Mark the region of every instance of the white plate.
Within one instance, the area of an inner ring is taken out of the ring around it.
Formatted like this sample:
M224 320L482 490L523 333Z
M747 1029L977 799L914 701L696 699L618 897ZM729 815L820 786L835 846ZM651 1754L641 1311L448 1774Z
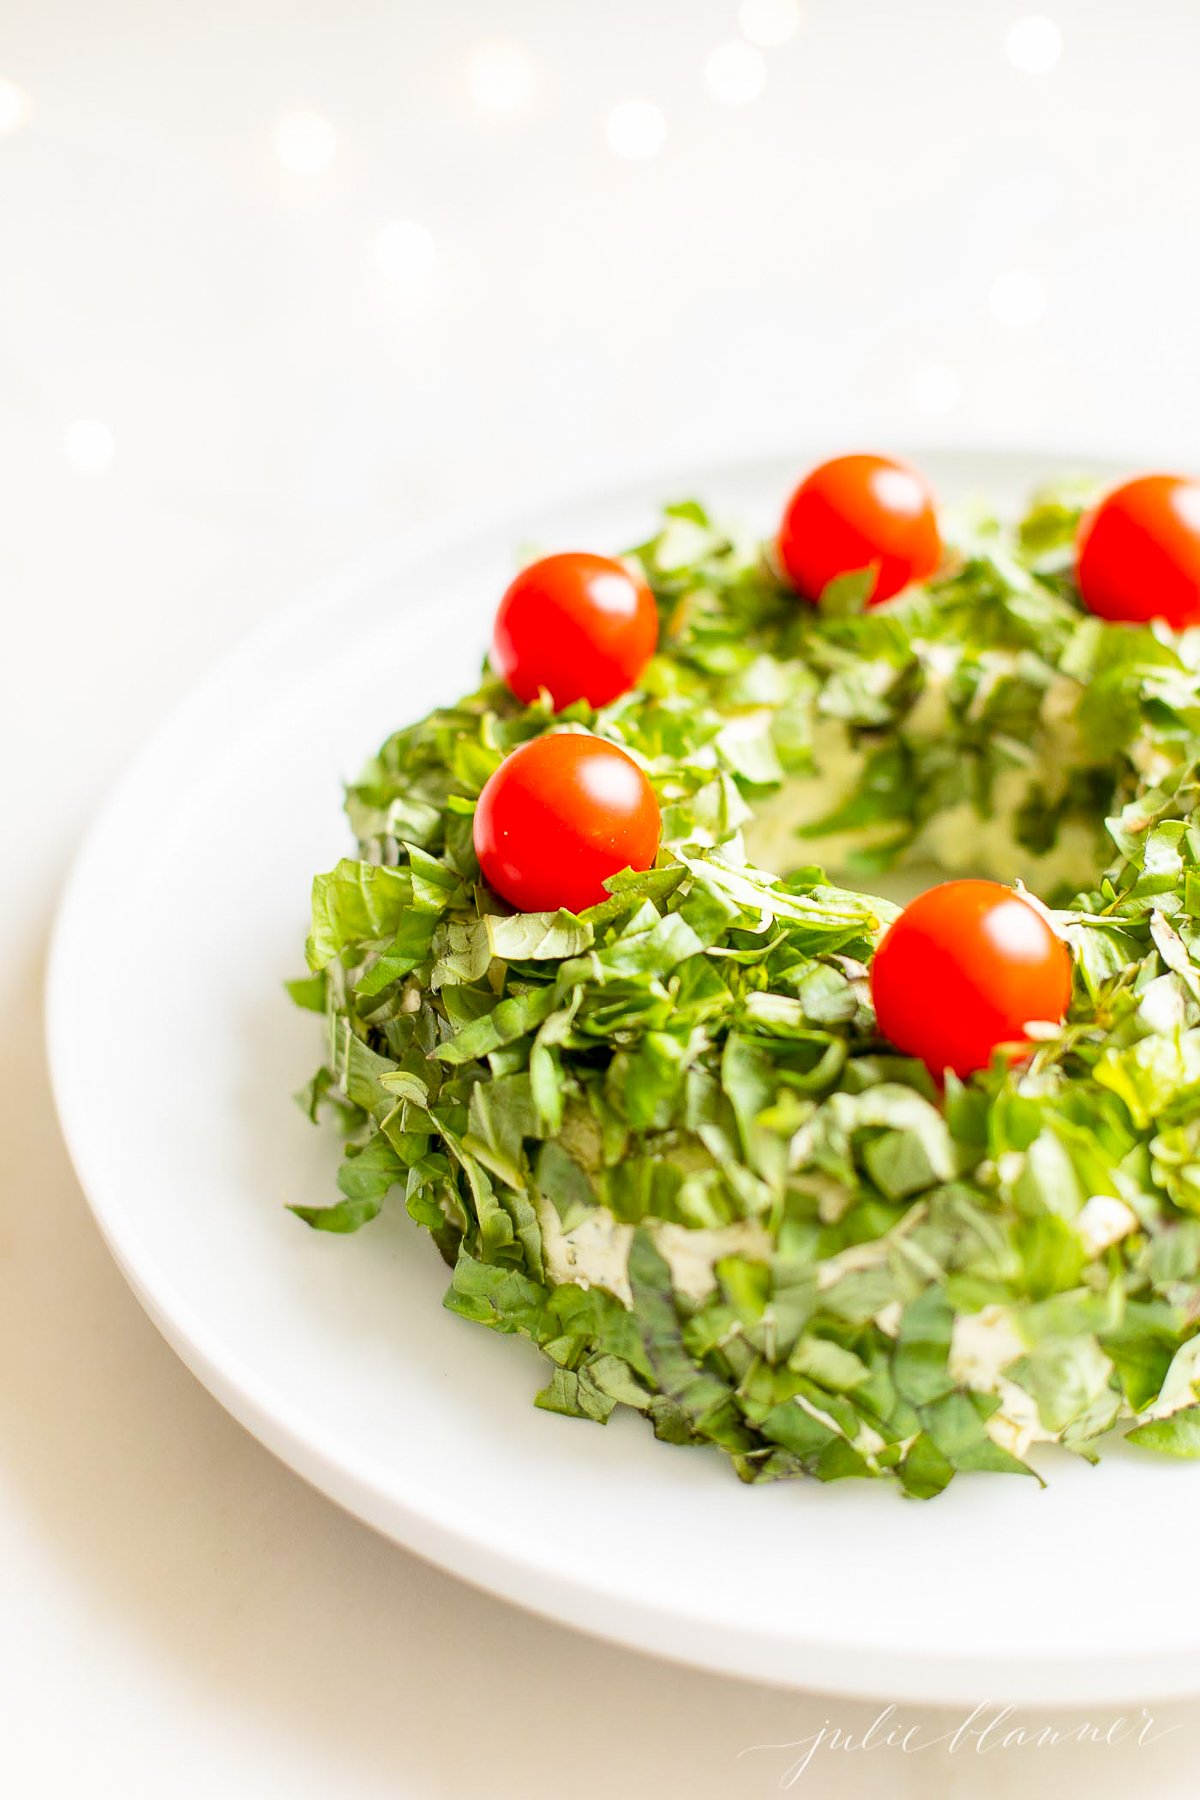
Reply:
M439 1307L446 1274L431 1243L399 1208L348 1240L307 1231L282 1205L330 1199L336 1152L331 1137L308 1126L289 1098L318 1057L318 1022L288 1007L280 983L301 969L309 878L349 848L339 784L389 730L473 684L493 607L519 544L621 546L648 532L660 501L694 492L765 527L805 458L799 456L658 479L413 551L405 546L310 597L254 635L156 736L106 807L79 857L57 924L49 979L48 1038L58 1104L74 1161L111 1249L160 1330L220 1400L271 1449L347 1508L426 1557L512 1600L624 1643L735 1674L847 1693L932 1701L1089 1702L1200 1691L1200 1610L1187 1602L1200 1497L1200 1470L1117 1449L1098 1469L1061 1458L1045 1491L1017 1478L962 1477L934 1503L911 1503L870 1484L741 1486L717 1454L662 1445L631 1415L604 1429L532 1408L542 1368L532 1348L462 1321ZM979 491L1008 502L1055 466L1053 459L964 453L921 456L944 497Z

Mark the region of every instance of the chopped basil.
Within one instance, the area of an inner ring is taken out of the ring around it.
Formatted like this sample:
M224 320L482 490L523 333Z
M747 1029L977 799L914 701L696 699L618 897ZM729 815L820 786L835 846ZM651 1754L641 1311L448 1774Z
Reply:
M984 521L934 581L872 611L851 579L810 608L783 589L757 545L730 538L693 502L670 508L661 534L635 551L661 606L662 646L636 690L599 712L521 707L497 681L390 738L347 797L360 854L315 881L308 977L289 985L296 1003L326 1013L329 1054L300 1101L311 1115L332 1108L346 1139L338 1203L298 1213L322 1230L355 1231L396 1191L451 1265L450 1309L540 1344L552 1367L539 1406L603 1422L619 1404L644 1412L661 1438L720 1447L743 1478L881 1476L928 1498L961 1470L1029 1471L1030 1446L1051 1438L1086 1456L1117 1420L1133 1421L1132 1441L1181 1457L1200 1447L1200 808L1200 643L1195 635L1103 624L1081 611L1067 573L1079 496L1044 494L1014 533ZM827 881L814 857L852 877L915 863L1023 879L1057 914L1077 966L1074 1008L1024 1066L993 1068L945 1090L877 1037L865 973L892 905ZM470 820L480 788L511 747L546 730L576 724L621 743L650 773L664 813L664 846L655 870L615 878L606 902L583 914L512 915L479 881Z

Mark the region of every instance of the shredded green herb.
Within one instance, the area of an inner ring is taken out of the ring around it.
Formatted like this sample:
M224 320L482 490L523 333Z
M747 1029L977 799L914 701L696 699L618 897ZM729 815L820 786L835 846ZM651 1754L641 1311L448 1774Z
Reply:
M742 1478L888 1476L910 1495L932 1497L960 1470L1031 1471L1030 1448L1050 1439L1094 1460L1097 1441L1123 1421L1133 1442L1176 1456L1200 1455L1200 634L1101 623L1081 610L1069 573L1078 496L1042 495L1016 530L976 523L936 580L872 611L854 577L835 583L814 609L784 590L758 544L729 537L694 502L669 508L660 534L634 552L660 603L662 644L638 688L601 712L523 707L496 681L390 738L346 796L359 854L315 880L307 975L290 993L326 1019L328 1053L300 1101L309 1115L335 1114L346 1141L335 1205L294 1210L323 1231L356 1231L397 1193L452 1269L445 1305L464 1317L535 1341L551 1366L539 1406L603 1422L619 1404L644 1412L660 1438L720 1447ZM816 856L856 883L908 863L1022 879L1056 912L1076 962L1075 998L1066 1023L1024 1063L944 1087L877 1036L866 969L894 906L826 880ZM664 845L654 870L615 878L607 901L580 915L513 915L480 881L471 839L478 791L509 749L539 733L580 727L618 742L648 771L663 809Z

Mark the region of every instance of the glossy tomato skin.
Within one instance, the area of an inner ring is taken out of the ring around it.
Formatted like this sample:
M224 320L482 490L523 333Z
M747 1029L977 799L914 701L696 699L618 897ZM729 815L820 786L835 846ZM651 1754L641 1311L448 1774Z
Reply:
M658 618L654 597L647 584L618 561L586 552L567 552L546 557L521 570L502 597L494 623L491 663L514 694L527 705L544 689L549 692L555 712L582 699L595 708L612 702L636 683L658 644Z
M1172 475L1152 474L1135 478L1107 495L1082 523L1077 541L1076 570L1081 599L1091 612L1106 620L1143 623L1159 618L1177 630L1200 622L1200 482Z
M874 455L856 454L833 459L812 470L795 490L785 510L778 538L778 558L789 581L803 597L815 604L830 581L839 576L878 565L868 604L876 605L935 572L941 560L942 546L933 494L920 475L901 463Z
M1073 968L1068 950L1041 912L1012 889L988 881L969 879L947 882L927 891L905 908L886 933L871 966L871 986L880 1032L905 1053L921 1058L937 1078L950 1068L962 1078L987 1066L996 1046L1027 1040L1026 1026L1033 1021L1061 1021L1070 1001Z
M654 864L661 833L661 816L654 792L643 770L619 747L589 734L566 731L546 734L515 749L490 777L479 798L474 821L474 845L485 881L513 907L523 912L566 910L577 912L607 899L604 879L624 869L646 870Z

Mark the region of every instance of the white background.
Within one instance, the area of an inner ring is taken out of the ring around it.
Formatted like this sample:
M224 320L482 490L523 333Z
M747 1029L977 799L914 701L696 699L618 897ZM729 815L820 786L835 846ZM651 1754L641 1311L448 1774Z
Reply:
M355 1524L275 1464L210 1401L145 1322L98 1242L57 1138L42 1065L38 987L49 912L73 846L110 777L186 686L256 619L375 541L428 520L624 473L630 464L816 441L835 449L931 438L1071 447L1193 467L1200 382L1194 310L1200 266L1200 10L1183 0L1047 0L1059 30L1018 30L1022 0L806 0L796 32L754 57L708 58L741 38L736 0L325 0L2 0L0 155L0 706L5 951L0 967L0 1792L5 1796L500 1796L768 1796L793 1756L738 1751L833 1724L862 1731L875 1709L702 1677L569 1636L439 1576ZM826 1795L1193 1794L1200 1708L1156 1708L1152 1746L821 1754L797 1788ZM666 135L653 155L621 155L617 105L637 98L658 107ZM299 111L329 122L329 137L278 124ZM723 76L763 90L737 104L719 98ZM925 1740L957 1723L905 1709Z

